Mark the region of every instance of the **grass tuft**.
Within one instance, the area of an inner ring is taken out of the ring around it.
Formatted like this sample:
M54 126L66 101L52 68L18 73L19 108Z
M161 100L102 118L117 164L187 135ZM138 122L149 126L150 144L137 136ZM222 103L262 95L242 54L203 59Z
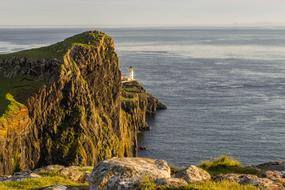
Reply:
M207 171L212 175L213 175L225 174L230 173L247 174L260 175L260 172L254 168L248 166L244 166L237 160L232 157L227 155L224 155L217 158L210 160L206 160L202 162L199 166Z
M60 184L61 185L72 187L80 187L88 189L88 184L86 183L77 183L75 182L60 176L43 176L45 177L37 178L26 179L22 181L2 182L0 182L0 189L3 190L33 190L40 189L51 186L58 185Z
M182 187L174 188L165 188L163 187L159 188L156 189L160 190L258 190L258 188L257 188L252 185L241 185L235 182L225 181L219 182L215 182L209 181L207 182L203 182L190 184Z

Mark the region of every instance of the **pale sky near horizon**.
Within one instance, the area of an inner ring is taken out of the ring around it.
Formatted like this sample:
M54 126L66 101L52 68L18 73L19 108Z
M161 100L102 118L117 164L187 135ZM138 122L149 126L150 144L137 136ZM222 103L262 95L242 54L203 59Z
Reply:
M285 26L285 0L0 0L0 26L7 25L30 25L34 26L41 25L78 25L101 26L186 26L197 25L201 26L214 25L281 25Z

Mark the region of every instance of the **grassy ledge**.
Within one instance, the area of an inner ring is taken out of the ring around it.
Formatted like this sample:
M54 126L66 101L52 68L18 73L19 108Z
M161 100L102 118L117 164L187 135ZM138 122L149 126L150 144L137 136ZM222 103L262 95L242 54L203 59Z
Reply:
M5 101L8 102L8 101L11 102L7 104L7 108L5 112L0 118L0 123L2 123L6 121L8 117L9 118L14 113L19 111L23 108L25 108L25 105L22 104L16 101L13 96L9 93L8 92L5 96Z
M100 45L101 41L104 37L108 37L102 32L93 32L89 31L91 32L85 32L66 39L63 41L49 46L27 50L17 52L13 53L5 54L0 55L0 59L3 58L20 57L25 57L30 59L31 60L54 59L54 58L62 60L64 55L68 50L77 45L78 46L88 47Z
M247 174L260 175L260 172L257 170L253 168L248 166L244 166L237 160L236 160L230 156L224 155L217 158L210 160L206 160L202 162L199 166L207 171L212 175L226 174L228 173Z
M0 182L0 189L3 190L36 190L41 189L52 186L57 185L62 185L70 187L77 187L81 189L88 189L88 184L86 183L78 183L73 181L69 179L67 179L61 176L43 176L45 177L37 178L26 179L22 181L2 182Z

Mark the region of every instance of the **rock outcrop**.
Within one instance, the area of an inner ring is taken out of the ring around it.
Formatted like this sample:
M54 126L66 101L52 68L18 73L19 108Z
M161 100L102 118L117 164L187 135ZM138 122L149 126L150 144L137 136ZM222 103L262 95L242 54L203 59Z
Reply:
M121 106L129 120L128 121L132 126L136 125L136 128L142 131L147 129L148 131L149 127L146 120L147 116L151 116L155 114L157 110L161 110L166 109L166 106L163 104L156 98L150 94L146 92L146 91L138 81L124 81L122 84L122 89Z
M63 177L70 180L74 182L82 183L86 182L87 179L90 173L91 173L92 167L87 167L71 166L67 167L60 165L50 165L45 167L36 169L32 171L26 171L18 172L14 173L14 175L0 177L0 182L4 182L23 181L27 179L34 178L41 178L47 176L58 176Z
M180 172L184 175L171 176L171 171L169 166L167 162L163 160L155 160L147 158L112 158L112 159L101 162L94 168L89 178L90 186L90 190L131 190L140 189L144 184L145 179L150 182L154 184L158 187L179 187L187 184L191 182L199 182L211 179L210 174L203 170L195 166L191 166ZM187 171L186 173L183 171Z
M196 166L192 165L176 173L175 176L177 178L181 178L185 180L186 182L190 183L202 181L206 181L211 179L211 175L209 173L202 169Z
M242 185L253 185L257 187L262 190L284 190L285 188L285 183L284 183L281 181L274 179L276 180L273 180L269 178L263 177L259 177L254 175L244 174L228 174L224 175L216 176L214 178L215 181L222 181L224 180L236 182ZM279 179L281 179L280 176Z
M67 39L51 46L4 55L0 55L0 174L10 174L16 171L25 170L52 164L71 165L94 165L99 161L113 157L135 156L137 148L137 130L146 126L145 118L148 112L154 113L156 109L164 107L155 98L148 94L137 84L141 92L128 92L122 91L121 74L119 68L118 58L115 52L113 40L103 32L86 32ZM130 96L135 98L125 98Z

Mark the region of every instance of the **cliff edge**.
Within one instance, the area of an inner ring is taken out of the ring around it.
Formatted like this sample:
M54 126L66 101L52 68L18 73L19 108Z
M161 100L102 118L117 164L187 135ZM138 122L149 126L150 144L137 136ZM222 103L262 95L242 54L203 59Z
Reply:
M146 127L146 115L155 113L157 109L165 109L158 100L146 92L141 85L136 82L122 85L117 54L115 52L113 40L107 35L101 32L90 31L72 37L50 46L13 53L0 56L0 175L9 174L21 170L31 169L51 164L72 165L93 165L102 160L114 157L135 156L137 148L137 131ZM130 91L129 85L136 86L140 91Z

